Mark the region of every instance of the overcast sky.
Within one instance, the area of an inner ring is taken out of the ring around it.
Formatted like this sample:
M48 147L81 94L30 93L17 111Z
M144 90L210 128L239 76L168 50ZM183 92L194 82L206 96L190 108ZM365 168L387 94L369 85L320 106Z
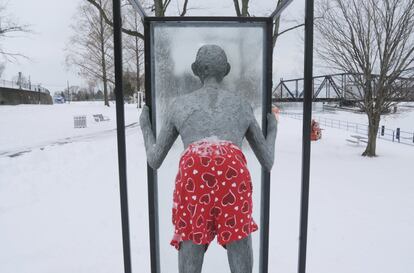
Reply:
M70 24L76 20L76 8L82 0L8 0L7 13L12 15L21 23L30 25L33 33L26 36L0 40L3 49L7 51L18 52L28 56L30 60L20 59L18 63L7 63L3 78L10 79L20 71L25 75L30 76L33 83L39 83L53 91L62 90L66 85L67 80L72 85L82 84L82 79L78 77L74 70L68 70L64 63L65 55L64 48L71 34ZM289 32L280 37L276 50L275 58L276 70L276 79L282 78L301 77L303 69L303 42L300 38L303 28L296 31ZM235 12L232 0L189 0L189 15L219 16L223 15L234 16ZM281 30L287 27L303 21L305 0L294 0L290 6L283 12ZM250 12L256 16L266 16L273 10L276 0L250 0ZM172 0L169 9L170 14L176 13L178 0Z

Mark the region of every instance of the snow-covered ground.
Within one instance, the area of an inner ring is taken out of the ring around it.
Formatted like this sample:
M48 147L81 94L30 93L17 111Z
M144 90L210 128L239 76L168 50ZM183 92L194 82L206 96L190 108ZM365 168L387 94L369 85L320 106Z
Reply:
M40 106L36 105L0 106L0 273L24 273L123 272L115 122L115 106L108 108L98 103L76 103L67 105ZM312 143L308 259L308 273L367 273L407 273L413 270L414 237L411 232L414 227L414 190L412 164L414 157L414 147L378 140L378 158L361 158L363 147L346 144L351 132L325 127L322 140ZM276 162L272 172L269 272L296 272L299 218L301 158L301 121L281 115L276 148ZM138 124L139 110L133 105L126 105L128 181L133 272L149 272L149 256L146 163L143 141ZM173 182L168 176L176 171L175 157L183 147L178 140L162 168L158 186L160 193L160 234L163 272L176 272L176 250L169 246L172 230L169 212L172 204L169 197ZM204 272L229 272L225 251L214 242L206 255ZM414 112L407 106L404 114L388 117L393 126L413 130ZM316 111L314 115L340 115L339 119L365 123L362 115L343 112L329 114ZM88 129L73 129L73 115L88 115ZM255 216L259 226L260 181L254 181ZM109 122L95 123L91 115L100 113L110 118ZM250 151L246 152L250 168L257 171L257 163ZM258 234L253 236L256 252L258 247ZM255 268L257 273L258 259L255 255Z
M414 110L414 103L410 102L404 102L397 105L398 112L394 114L390 114L382 115L380 125L383 125L387 128L393 130L399 128L403 131L414 132L414 120L413 116ZM316 118L320 117L345 121L353 122L363 124L368 124L367 115L364 113L357 113L346 111L336 110L338 111L324 111L321 103L313 103L313 116ZM302 113L302 103L283 103L280 105L282 109L288 112L293 113Z

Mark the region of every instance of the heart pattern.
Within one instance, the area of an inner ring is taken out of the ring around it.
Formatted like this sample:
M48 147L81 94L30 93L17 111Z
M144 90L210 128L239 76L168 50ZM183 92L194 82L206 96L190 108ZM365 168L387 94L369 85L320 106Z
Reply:
M245 224L244 226L243 224L242 230L245 234L249 234L249 228L250 230L249 226L250 228L249 224Z
M188 211L189 211L191 216L193 217L195 212L196 206L197 205L193 205L189 203L187 207Z
M216 178L213 174L206 172L207 173L203 173L202 177L201 175L202 180L206 183L208 187L212 188L217 184L217 180Z
M194 192L195 188L195 186L194 182L192 178L188 178L187 181L186 185L185 187L188 192Z
M241 209L241 212L244 213L248 213L249 211L249 205L247 201L244 201L243 205Z
M200 159L201 163L204 167L208 167L210 162L211 162L211 158L209 157L201 156Z
M247 191L247 186L245 181L241 182L243 183L240 183L238 190L239 193L242 193Z
M227 170L225 175L226 179L230 180L231 179L235 177L237 177L238 173L237 170L230 166L228 166Z
M179 229L185 228L187 226L185 221L180 217L179 222L178 220L178 224L177 224Z
M199 227L203 225L204 221L204 217L201 215L197 218L196 225L198 227Z
M233 228L236 224L236 217L234 214L233 217L229 218L225 221L225 225L226 227L230 227Z
M203 233L201 232L194 232L192 238L193 236L193 240L196 244L200 244L202 243Z
M233 205L235 203L236 199L235 195L233 194L231 190L223 197L222 201L222 205L224 206Z
M210 216L215 216L215 217L219 216L222 212L221 208L217 207L212 207L210 211Z
M220 156L216 156L214 159L215 164L216 166L220 166L223 165L223 164L225 160L225 158Z
M217 234L218 243L224 246L228 243L243 238L258 228L252 217L252 191L250 174L247 167L244 155L238 147L230 142L203 142L190 144L180 159L179 169L175 179L175 188L173 194L173 223L175 227L174 235L170 244L179 249L181 240L191 240L197 244L209 244Z
M187 169L194 166L194 161L193 157L190 157L185 160L184 169Z
M210 203L210 194L205 194L200 197L200 201L198 201L202 204L205 204L206 205Z
M228 242L230 238L230 237L232 234L233 233L229 231L225 231L221 233L222 240L225 242Z

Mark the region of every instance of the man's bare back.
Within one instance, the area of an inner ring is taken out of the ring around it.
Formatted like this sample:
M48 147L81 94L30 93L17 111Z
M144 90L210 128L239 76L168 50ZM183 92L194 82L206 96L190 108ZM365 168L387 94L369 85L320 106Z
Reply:
M179 98L171 106L172 110L171 121L178 131L182 139L185 148L193 142L209 137L230 141L240 146L247 130L254 118L251 106L244 100L230 92L219 87L219 85L208 85L194 92Z

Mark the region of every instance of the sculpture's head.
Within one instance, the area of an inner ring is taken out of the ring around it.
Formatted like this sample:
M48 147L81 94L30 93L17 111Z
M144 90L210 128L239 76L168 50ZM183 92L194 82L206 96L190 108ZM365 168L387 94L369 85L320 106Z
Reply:
M194 74L199 77L202 83L204 83L205 79L213 77L219 82L221 82L225 76L229 73L230 69L230 65L227 61L226 54L222 48L216 45L204 45L198 50L195 62L192 65L192 69Z

